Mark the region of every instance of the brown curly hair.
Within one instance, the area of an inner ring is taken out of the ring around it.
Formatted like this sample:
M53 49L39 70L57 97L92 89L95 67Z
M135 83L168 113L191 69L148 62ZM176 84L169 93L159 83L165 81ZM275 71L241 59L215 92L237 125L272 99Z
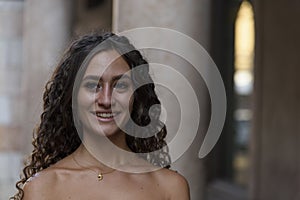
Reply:
M92 33L81 37L75 40L66 51L51 78L46 85L43 97L44 105L40 120L40 123L34 133L34 139L32 143L34 148L23 171L22 178L15 184L19 192L9 199L22 199L24 195L23 186L28 179L38 172L61 160L75 151L81 143L80 137L74 123L72 108L72 91L76 89L74 84L76 76L82 64L92 50L105 41L107 50L116 50L125 60L132 69L138 66L144 66L132 73L132 80L134 85L143 85L135 89L134 93L133 110L132 108L131 118L137 125L145 127L149 124L152 119L156 121L156 127L149 127L149 129L157 129L156 134L146 138L144 132L142 137L137 137L126 134L126 142L128 146L133 152L142 153L144 158L154 165L168 168L171 161L165 139L167 133L165 125L159 119L161 111L160 107L151 112L151 119L149 115L149 109L154 105L160 105L160 102L154 90L155 86L149 74L149 66L147 62L140 53L129 41L126 37L116 35L112 33ZM156 152L151 155L150 152Z

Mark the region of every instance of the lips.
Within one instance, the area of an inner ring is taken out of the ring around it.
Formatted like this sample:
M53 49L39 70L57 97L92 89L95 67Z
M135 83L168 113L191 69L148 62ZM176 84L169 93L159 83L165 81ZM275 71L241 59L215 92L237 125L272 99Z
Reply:
M115 113L107 112L97 112L95 113L97 117L106 118L111 118L115 116Z
M108 121L112 121L114 120L114 116L115 117L120 113L116 112L102 111L95 111L97 112L92 112L92 114L96 116L99 121L108 122Z

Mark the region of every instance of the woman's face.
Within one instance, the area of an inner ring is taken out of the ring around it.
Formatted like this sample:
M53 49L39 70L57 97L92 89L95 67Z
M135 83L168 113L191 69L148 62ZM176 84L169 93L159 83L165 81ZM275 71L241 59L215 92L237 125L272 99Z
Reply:
M101 51L93 57L88 65L79 88L77 100L78 104L78 115L83 127L83 134L88 133L111 136L121 132L115 121L124 126L129 119L132 108L133 100L132 94L133 92L133 85L129 66L125 60L115 50Z

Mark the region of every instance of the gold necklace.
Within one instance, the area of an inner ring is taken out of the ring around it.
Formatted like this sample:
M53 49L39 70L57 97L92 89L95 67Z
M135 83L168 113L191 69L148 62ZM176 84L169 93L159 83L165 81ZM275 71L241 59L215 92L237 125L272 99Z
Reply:
M75 158L74 154L73 156L72 154L72 158L76 164L80 167L84 169L88 169L96 173L97 175L98 181L102 181L104 177L105 174L109 174L115 171L115 169L114 169L111 171L103 173L99 170L99 172L98 172L93 169L89 167L85 167L80 164L79 163Z

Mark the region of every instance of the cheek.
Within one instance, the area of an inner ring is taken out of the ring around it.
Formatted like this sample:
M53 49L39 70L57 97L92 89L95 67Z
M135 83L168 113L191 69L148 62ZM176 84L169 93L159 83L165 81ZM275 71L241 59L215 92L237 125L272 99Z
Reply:
M127 99L129 99L127 107L128 107L130 114L132 112L134 97L134 93L131 89L130 94L128 94Z
M120 104L120 107L121 105L123 109L129 109L130 114L131 113L133 105L133 100L134 98L132 94L131 96L128 92L128 94L119 94L115 96L114 97L116 101Z
M81 90L80 90L77 97L77 105L79 110L83 108L91 106L95 101L95 96L87 93L88 92L85 92Z

